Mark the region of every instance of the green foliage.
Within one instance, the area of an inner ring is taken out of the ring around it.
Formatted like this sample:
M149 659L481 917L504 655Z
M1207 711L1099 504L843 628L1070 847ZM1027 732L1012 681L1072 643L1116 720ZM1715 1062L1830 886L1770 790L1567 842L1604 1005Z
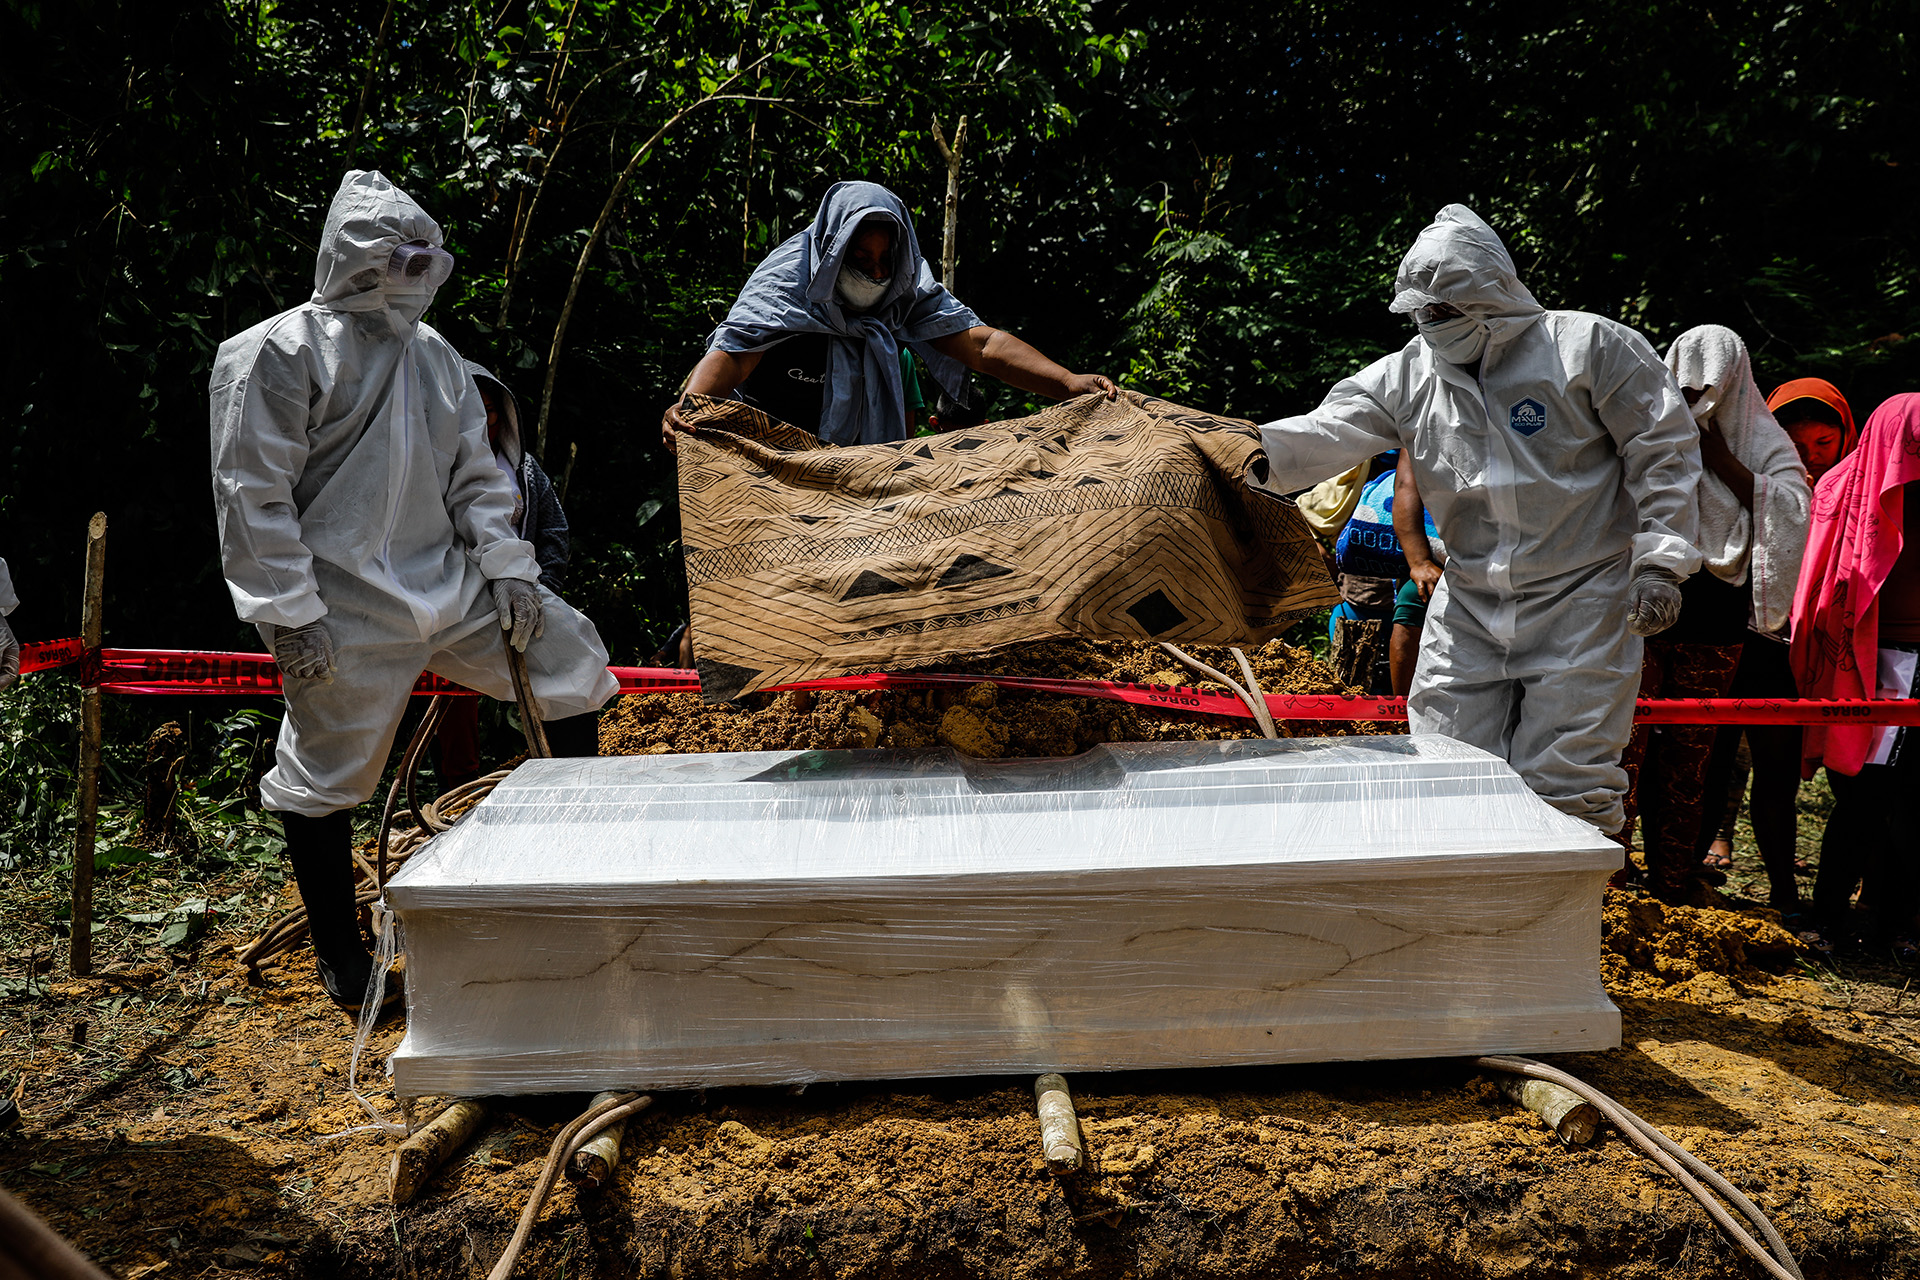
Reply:
M576 550L569 596L598 622L618 661L646 657L685 613L673 469L657 444L657 419L755 262L805 223L833 180L870 177L899 191L936 258L946 174L930 125L970 118L960 213L959 293L978 311L1078 370L1101 371L1200 407L1261 419L1309 408L1333 381L1411 336L1385 308L1399 255L1441 203L1468 202L1500 229L1541 301L1624 319L1661 345L1694 323L1725 322L1748 337L1763 383L1812 372L1834 379L1865 413L1920 375L1920 166L1910 0L1741 6L1608 0L1585 6L1160 5L1140 0L1015 0L997 7L803 0L505 0L233 0L185 5L14 2L3 13L13 70L0 94L0 284L16 322L0 352L0 543L25 601L11 621L30 640L74 633L85 518L109 512L108 642L152 647L258 648L223 589L207 485L205 382L218 342L307 297L321 215L347 165L382 167L438 217L461 264L430 318L462 351L497 368L546 432L543 462L565 485ZM6 697L0 812L9 851L58 849L70 830L71 686L32 676ZM212 772L182 798L201 846L251 858L277 837L245 814L271 716L197 731L195 761ZM108 700L117 750L175 711ZM986 387L990 410L1018 413L1026 397ZM119 796L132 786L125 755L111 756Z
M0 870L8 870L26 861L32 851L45 849L70 838L79 703L72 684L60 675L45 674L22 677L0 695Z

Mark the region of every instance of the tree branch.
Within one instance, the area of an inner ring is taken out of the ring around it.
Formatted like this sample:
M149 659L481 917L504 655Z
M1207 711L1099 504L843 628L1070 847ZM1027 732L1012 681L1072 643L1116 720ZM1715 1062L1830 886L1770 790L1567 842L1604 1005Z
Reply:
M620 60L595 74L571 101L555 125L556 140L551 151L544 157L531 199L526 205L523 216L517 215L506 256L503 289L495 328L504 331L508 326L511 302L529 230L550 176L554 172L560 152L570 134L569 129L572 117L586 97L604 78L650 54L636 54ZM729 78L727 85L756 69L770 57L770 52Z
M358 102L349 135L345 153L346 168L353 168L367 110L372 78L384 48L396 0L387 1L362 81Z
M536 433L536 453L545 456L555 382L566 331L592 256L602 240L616 208L638 166L660 140L680 121L706 104L722 101L769 101L754 95L734 95L723 92L753 68L743 68L713 91L678 111L664 123L636 150L614 183L577 262L552 340Z
M942 283L951 292L954 288L957 269L957 230L960 174L968 131L968 117L962 114L957 124L951 146L947 143L937 117L932 118L932 134L947 165L948 179L944 208L944 230L942 254Z

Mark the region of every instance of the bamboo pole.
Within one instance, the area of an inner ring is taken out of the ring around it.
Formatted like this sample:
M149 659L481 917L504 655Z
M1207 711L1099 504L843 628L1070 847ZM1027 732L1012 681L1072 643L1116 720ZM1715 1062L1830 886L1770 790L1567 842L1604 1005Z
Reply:
M486 1115L484 1105L472 1100L460 1099L454 1101L432 1121L408 1137L393 1154L389 1169L390 1202L397 1206L409 1203L440 1166L470 1138Z
M1601 1118L1598 1109L1569 1090L1551 1082L1515 1076L1503 1076L1499 1082L1502 1093L1537 1115L1567 1144L1580 1145L1592 1141Z
M1081 1169L1086 1161L1082 1139L1066 1081L1057 1072L1038 1076L1034 1086L1041 1131L1043 1157L1050 1173L1057 1177L1067 1176Z
M624 1119L609 1126L581 1146L572 1156L565 1171L567 1178L584 1190L597 1190L608 1182L617 1168L626 1124ZM597 1108L617 1096L611 1092L602 1092L593 1099L592 1106Z
M82 688L76 832L71 900L70 973L77 977L92 973L91 940L94 860L97 834L98 786L102 730L101 694L96 684ZM89 521L81 629L83 646L90 655L97 654L103 639L102 619L106 515L98 512Z

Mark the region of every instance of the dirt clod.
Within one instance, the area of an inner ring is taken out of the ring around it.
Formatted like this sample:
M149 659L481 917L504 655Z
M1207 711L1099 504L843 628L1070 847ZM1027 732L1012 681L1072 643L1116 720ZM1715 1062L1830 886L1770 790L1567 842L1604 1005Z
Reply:
M1666 995L1681 986L1691 987L1691 997L1707 1003L1721 1003L1734 984L1763 987L1801 956L1812 954L1804 942L1763 913L1668 905L1649 897L1609 892L1603 916L1605 943L1602 972L1610 990L1622 995Z

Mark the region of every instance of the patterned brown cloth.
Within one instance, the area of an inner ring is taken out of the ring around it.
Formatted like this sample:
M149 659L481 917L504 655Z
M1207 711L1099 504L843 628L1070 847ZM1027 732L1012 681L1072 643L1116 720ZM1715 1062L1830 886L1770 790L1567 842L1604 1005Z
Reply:
M1247 645L1274 638L1299 616L1339 598L1298 508L1247 487L1246 476L1265 472L1257 427L1123 391L1116 401L1096 394L1056 405L1030 417L893 443L836 448L739 402L692 396L683 412L696 429L678 443L680 498L697 667L709 703L794 681L909 667L1055 636Z

